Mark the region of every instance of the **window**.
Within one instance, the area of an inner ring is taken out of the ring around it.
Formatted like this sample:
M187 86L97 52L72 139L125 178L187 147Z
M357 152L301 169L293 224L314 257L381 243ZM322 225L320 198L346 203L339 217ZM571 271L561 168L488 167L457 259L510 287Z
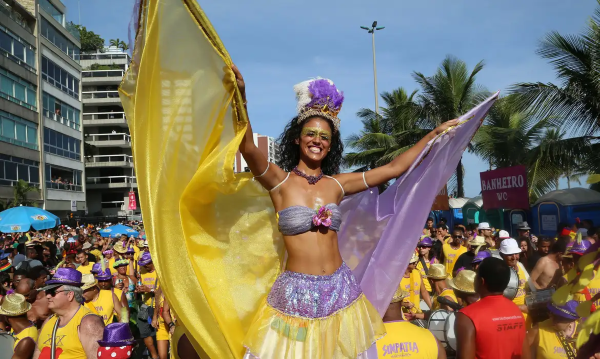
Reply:
M17 35L0 25L0 53L5 52L8 58L35 73L35 52L33 46L23 40Z
M59 23L64 26L65 15L61 12L52 4L47 0L40 0L39 3L41 8L52 17Z
M72 159L80 161L81 159L81 141L48 128L44 128L44 150L45 152Z
M0 110L0 141L11 143L20 146L36 150L38 149L37 132L37 124L30 122L12 114Z
M68 72L50 60L43 56L42 59L42 78L65 93L76 99L79 99L79 80Z
M36 86L9 72L2 68L0 68L0 96L10 101L18 104L31 110L37 110L36 95Z
M0 185L13 185L17 180L21 179L35 186L39 186L39 162L25 159L13 156L1 155L0 158Z
M83 191L82 183L81 181L82 175L82 171L64 168L50 165L46 163L45 168L45 179L47 188L76 191Z
M74 43L69 40L63 35L46 20L43 18L41 18L41 32L42 36L46 38L63 52L74 60L78 62L80 49L76 47Z
M63 124L76 130L80 130L80 111L62 102L48 93L43 92L43 113L45 117Z

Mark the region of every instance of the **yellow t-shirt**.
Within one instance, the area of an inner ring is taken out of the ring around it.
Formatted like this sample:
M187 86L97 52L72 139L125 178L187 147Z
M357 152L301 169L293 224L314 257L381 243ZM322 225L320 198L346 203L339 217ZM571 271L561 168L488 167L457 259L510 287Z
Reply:
M56 348L55 353L57 359L80 359L87 357L80 340L78 330L84 317L88 315L93 315L89 309L81 305L75 315L71 318L67 324L61 327L59 326L56 333ZM37 343L38 350L41 352L40 358L50 358L51 354L52 336L52 332L57 319L57 315L53 315L49 319L43 326L40 332Z
M447 275L448 273L448 278L452 278L452 275L455 264L459 256L467 251L466 247L461 246L457 249L453 249L450 244L444 243L443 245L444 263L443 263L446 269Z
M600 292L600 276L598 271L594 271L594 278L592 279L587 287L590 293L590 296L593 297ZM599 307L600 309L600 300L596 301L594 304L598 310Z
M410 274L408 278L402 277L400 284L400 288L406 292L410 293L409 299L413 304L417 310L417 312L421 312L420 309L420 291L422 279L421 274L419 270L415 269Z
M441 304L437 301L438 297L450 297L454 302L458 303L458 301L453 290L451 288L447 288L442 291L440 295L436 295L433 297L432 306L431 310L433 311L441 308Z
M100 316L96 309L91 301L89 302L85 302L83 305L87 308L94 314Z
M421 260L420 259L417 263L416 269L418 269L421 273L422 279L423 277L423 282L427 291L430 292L432 291L431 285L429 281L426 277L426 273L423 267ZM425 264L427 268L430 268L430 264L429 261L424 259Z
M16 349L16 348L20 341L24 339L29 337L30 338L35 342L33 343L37 342L38 336L38 331L35 325L31 325L31 326L24 329L19 333L17 334L12 333L15 341L13 346L13 350Z
M157 290L159 286L157 279L157 274L155 269L154 271L150 273L148 272L141 274L142 284L143 285L147 286L151 289ZM144 302L147 306L151 306L155 307L155 302L153 306L153 296L148 293L143 293L142 298ZM156 282L156 286L155 288L155 284Z
M438 346L434 336L431 332L426 329L418 327L406 321L396 321L392 322L385 322L384 324L387 334L381 339L377 340L376 345L377 358L390 358L403 359L407 358L414 359L429 359L438 357ZM369 358L371 358L372 349L368 350Z
M519 264L518 267L518 272L519 284L516 297L512 301L517 305L525 305L525 299L526 295L525 290L525 286L527 285L526 274L523 269ZM527 313L522 313L525 320L527 320L528 316Z
M557 336L555 331L552 326L552 319L547 319L549 320L544 321L539 324L539 343L538 345L536 359L558 359L567 358L566 352L560 341ZM575 354L576 352L575 347L572 347Z
M136 261L136 264L139 259L141 251L137 245L133 245L134 254L133 258L135 263Z
M86 266L84 266L81 265L76 269L83 274L91 274L91 271L95 262L88 262L88 265Z
M113 292L110 290L100 290L98 298L92 302L97 312L102 318L104 320L105 326L113 322L115 313L114 310Z

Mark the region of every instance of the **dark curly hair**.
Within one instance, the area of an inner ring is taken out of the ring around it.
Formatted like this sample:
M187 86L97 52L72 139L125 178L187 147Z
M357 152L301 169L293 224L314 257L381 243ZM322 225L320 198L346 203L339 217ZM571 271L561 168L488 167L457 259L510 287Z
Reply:
M318 116L311 116L299 123L297 117L293 118L286 126L278 141L280 158L277 165L287 172L290 172L294 167L298 165L300 158L300 152L299 145L294 141L300 137L301 131L305 123L311 119L317 117L326 120L332 130L335 128L331 120ZM324 174L332 176L339 173L340 166L342 161L343 151L343 143L339 131L333 131L332 137L330 145L330 150L322 162L321 168Z

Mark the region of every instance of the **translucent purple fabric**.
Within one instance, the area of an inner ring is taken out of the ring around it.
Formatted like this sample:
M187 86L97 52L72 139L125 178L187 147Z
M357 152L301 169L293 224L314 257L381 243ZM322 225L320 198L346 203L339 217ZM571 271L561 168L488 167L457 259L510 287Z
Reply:
M351 267L367 298L383 316L398 286L421 234L432 204L436 196L455 170L464 151L481 124L488 111L498 97L497 92L460 118L461 124L430 142L407 172L378 197L377 189L369 190L345 198L340 205L342 213L342 225L338 234L340 251L344 260Z

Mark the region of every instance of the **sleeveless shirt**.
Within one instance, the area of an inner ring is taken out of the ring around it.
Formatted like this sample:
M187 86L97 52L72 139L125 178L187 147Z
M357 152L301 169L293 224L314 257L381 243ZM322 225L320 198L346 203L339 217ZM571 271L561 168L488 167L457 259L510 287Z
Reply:
M98 297L95 301L92 302L95 308L98 313L102 318L106 326L107 325L112 323L114 318L114 309L113 292L110 290L100 290Z
M33 339L34 343L37 342L38 336L38 331L36 327L32 324L31 326L24 329L19 333L17 334L13 334L15 341L13 348L13 350L16 349L16 348L20 341L24 339L29 337L29 338Z
M91 310L81 305L78 310L68 323L63 326L58 327L56 335L56 349L55 353L57 359L82 359L87 357L77 332L83 318L88 315L92 315ZM58 317L53 314L43 326L40 332L37 344L38 349L41 353L40 358L51 358L52 332Z
M539 342L537 350L537 354L535 359L556 359L567 358L566 352L559 339L552 325L552 319L548 319L543 322L539 323ZM572 346L574 352L576 353L574 342Z
M406 321L383 322L387 332L386 336L378 340L375 345L370 348L367 353L368 358L392 358L429 359L438 357L438 345L433 334L426 329L418 327Z
M421 258L417 263L416 269L420 271L426 291L430 292L432 291L431 284L427 278L426 277L426 273L421 261ZM424 262L427 268L428 269L429 269L431 264L429 260L424 260Z
M458 303L458 301L455 295L453 290L451 288L447 288L442 291L440 295L435 295L432 302L432 306L431 311L437 310L441 308L441 304L437 301L438 297L451 297L454 302Z
M526 336L525 321L519 308L511 301L501 295L494 295L483 298L479 301L459 310L471 320L475 328L476 354L476 358L480 359L493 358L505 358L520 357L522 353L522 346Z
M513 301L516 305L525 305L525 298L526 296L525 287L527 283L526 274L522 266L518 264L518 274L519 282L518 287L517 294ZM525 320L527 320L528 314L526 313L522 313L523 316Z
M467 251L467 249L461 245L460 245L458 249L453 249L450 244L445 243L443 245L444 263L443 263L446 269L447 275L448 273L448 278L452 278L452 275L455 264L459 256Z
M400 288L406 292L410 293L409 299L414 305L418 312L420 313L420 291L422 279L421 274L419 270L415 269L410 274L409 278L402 277L400 284Z

